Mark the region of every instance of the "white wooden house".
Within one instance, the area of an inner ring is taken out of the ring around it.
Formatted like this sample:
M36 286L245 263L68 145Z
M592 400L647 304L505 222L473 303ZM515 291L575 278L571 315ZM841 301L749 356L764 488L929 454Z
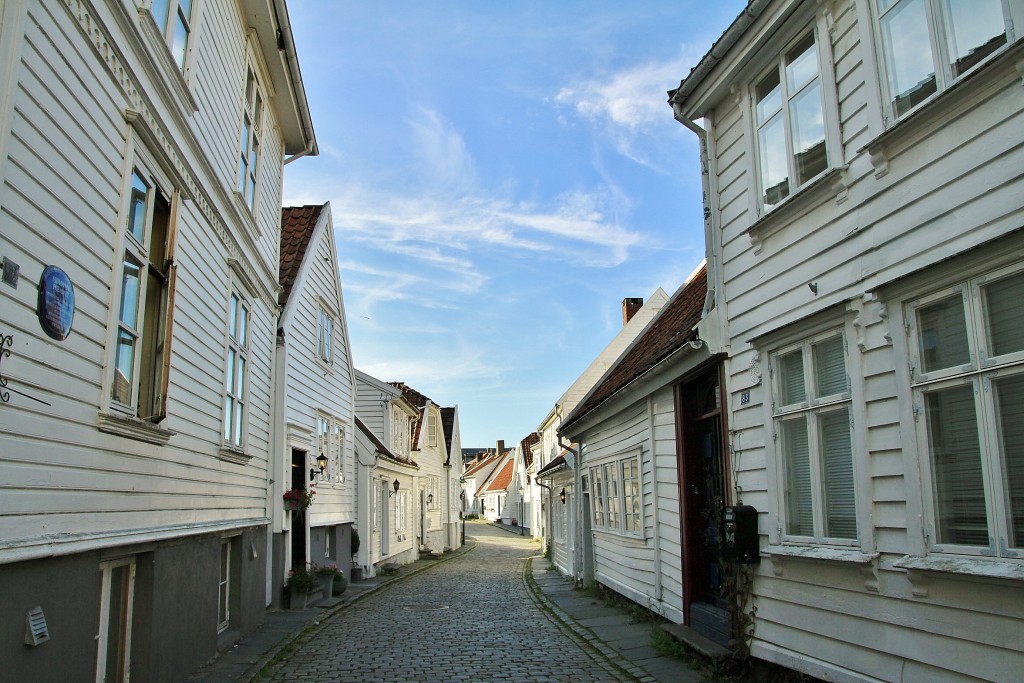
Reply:
M515 449L507 449L501 455L497 456L497 461L489 476L483 481L477 491L477 497L482 500L483 517L487 520L510 525L514 517L514 510L509 500L509 489L513 479Z
M755 607L751 653L832 681L1020 680L1024 667L1024 441L1020 427L1024 393L1024 229L1024 88L1022 84L1024 4L1021 0L914 0L836 1L754 0L670 96L675 118L699 137L705 189L708 274L714 309L702 329L722 339L731 495L758 509L762 560L754 573L750 604Z
M11 636L0 641L4 677L13 680L178 681L259 624L265 612L272 513L273 364L278 317L277 282L282 173L285 161L317 151L284 0L212 0L160 3L119 0L1 0L0 7L0 315L0 574L0 622Z
M504 442L499 440L493 452L488 450L480 454L466 465L462 478L465 495L463 506L464 515L473 514L482 517L484 510L484 499L478 495L482 488L493 472L499 461L498 454L504 452Z
M441 408L429 398L402 382L389 383L401 391L403 396L417 411L412 423L411 431L410 454L420 467L417 485L412 503L419 511L417 518L419 523L414 531L420 551L438 554L450 549L447 524L451 501L447 499L452 493L451 484L441 485L451 470L444 465L449 460L442 421Z
M330 203L319 205L284 208L281 213L280 286L279 303L282 309L278 326L276 370L277 391L273 472L274 531L273 568L270 577L272 596L277 601L290 568L302 564L336 565L346 572L350 563L351 531L355 518L354 426L355 378L339 272ZM308 510L285 509L284 493L304 490L315 494Z
M659 286L645 301L639 298L625 298L622 302L622 328L563 393L538 427L539 440L532 446L536 457L529 467L538 474L566 449L559 441L557 431L566 415L571 412L669 300L668 294ZM560 532L558 541L544 534L546 530L553 529L551 515L561 515L563 509L554 504L562 505L557 495L566 482L561 480L552 483L533 475L527 482L528 497L537 503L532 506L530 523L534 538L540 538L545 546L563 545L553 554L560 557L565 554L568 536ZM571 497L572 489L571 481L566 494ZM542 511L549 512L547 517L540 516ZM557 483L560 487L557 492L554 487Z
M461 510L465 495L462 486L462 476L464 472L464 462L462 457L461 436L457 406L439 408L445 446L445 459L442 472L442 507L443 513L442 524L445 531L445 551L461 548L463 542L463 523Z
M514 453L513 475L509 488L508 504L511 509L513 520L516 525L522 527L521 531L534 535L531 526L534 515L534 508L539 507L539 498L534 492L540 490L538 486L533 486L533 466L534 448L540 441L539 433L533 432L518 443Z
M720 359L698 335L706 294L705 268L701 266L691 275L641 333L563 421L558 433L576 445L555 459L540 476L549 478L557 501L565 489L565 503L555 502L553 557L559 567L587 585L595 581L678 624L690 624L707 639L728 643L730 617L723 604L715 531L716 512L723 502L725 482L724 424L720 409Z
M420 513L417 497L421 467L412 457L412 442L413 424L420 412L404 398L401 389L356 369L357 389L356 410L363 433L357 434L356 451L358 486L358 515L361 541L355 564L365 578L375 576L383 564L404 564L417 560L419 553L415 530L419 527Z

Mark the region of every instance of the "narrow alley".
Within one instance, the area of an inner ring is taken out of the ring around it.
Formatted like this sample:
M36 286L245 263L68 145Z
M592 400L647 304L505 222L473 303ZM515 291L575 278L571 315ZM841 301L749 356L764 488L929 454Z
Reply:
M585 630L550 615L551 603L543 596L534 596L523 577L527 559L538 551L536 543L485 523L467 524L467 543L471 551L383 588L329 617L260 680L280 682L308 681L368 683L522 681L565 681L588 682L657 680L617 657L615 651L598 642L596 647L582 637ZM538 575L548 563L543 557L535 557L533 564Z

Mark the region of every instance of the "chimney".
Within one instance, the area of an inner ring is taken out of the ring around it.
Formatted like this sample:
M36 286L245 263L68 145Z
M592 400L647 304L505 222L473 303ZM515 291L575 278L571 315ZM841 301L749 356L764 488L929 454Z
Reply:
M643 298L624 298L622 302L622 312L623 326L625 326L640 309L643 306L644 302Z
M504 452L505 448L505 444L504 440L497 440L496 449L496 455L500 457Z

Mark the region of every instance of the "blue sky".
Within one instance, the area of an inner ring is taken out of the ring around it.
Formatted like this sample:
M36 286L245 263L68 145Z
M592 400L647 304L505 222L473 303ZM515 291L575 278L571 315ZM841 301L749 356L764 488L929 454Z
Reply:
M704 256L697 138L672 118L665 91L676 86L746 4L742 1L549 2L334 2L290 0L289 13L321 155L285 167L285 205L331 203L353 356L358 368L384 381L401 380L443 405L459 405L463 447L492 446L498 438L514 444L536 429L558 398L620 330L623 297L649 297L659 286L671 294Z

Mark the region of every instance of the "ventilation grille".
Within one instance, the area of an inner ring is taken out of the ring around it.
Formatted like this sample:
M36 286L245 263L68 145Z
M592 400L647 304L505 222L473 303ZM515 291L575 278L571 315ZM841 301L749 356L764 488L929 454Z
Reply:
M27 645L36 646L50 639L48 629L43 611L41 607L37 606L26 613L26 625L25 642Z

